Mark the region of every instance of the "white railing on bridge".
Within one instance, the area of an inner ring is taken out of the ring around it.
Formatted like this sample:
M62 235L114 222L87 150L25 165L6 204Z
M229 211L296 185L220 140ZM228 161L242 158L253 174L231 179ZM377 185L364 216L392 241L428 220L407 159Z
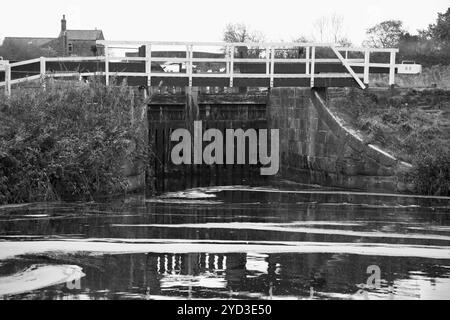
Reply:
M369 76L370 68L377 67L389 68L389 85L393 85L395 81L396 55L399 49L387 48L339 47L334 44L312 43L287 43L283 42L261 43L237 43L215 42L177 42L155 41L148 42L130 41L98 41L97 43L105 47L105 68L107 83L109 78L109 62L115 59L126 59L146 62L146 75L150 87L152 76L165 77L187 77L189 81L189 86L192 86L192 79L196 77L201 78L210 78L229 77L229 87L233 87L233 78L269 78L271 88L275 78L310 78L310 87L314 87L314 79L319 78L353 78L363 90L369 82ZM185 63L186 67L186 73L152 72L151 68L152 62L162 62ZM225 73L193 73L193 63L226 63ZM258 73L236 73L234 67L236 63L254 63L257 62L266 62L266 74ZM193 58L193 46L202 47L214 47L225 53L225 58ZM299 74L285 74L275 73L274 67L276 63L304 63L306 72ZM154 57L151 52L155 46L168 48L185 47L185 57ZM145 47L145 57L127 57L115 56L111 54L112 49L117 49L130 46L137 47ZM349 73L315 73L315 66L320 63L341 63ZM265 51L264 58L253 58L235 57L235 48L243 47ZM276 58L276 50L285 50L291 48L304 48L306 58ZM370 53L381 52L390 54L388 63L370 63ZM332 59L316 58L316 48L330 48L337 58ZM359 52L363 54L363 59L348 59L349 52ZM353 66L364 67L364 74L357 74L352 70ZM142 73L114 73L118 76L142 76Z
M352 47L342 47L332 44L310 43L236 43L214 42L170 42L156 41L150 42L128 41L97 41L97 44L103 46L105 55L98 57L71 57L41 58L13 63L6 61L0 60L0 71L5 71L5 82L0 82L0 86L4 86L7 94L11 93L11 85L26 81L42 79L46 77L55 77L92 76L96 75L105 76L108 85L112 76L125 77L146 77L148 86L151 86L152 77L185 77L188 81L188 85L192 86L193 78L229 78L229 87L233 87L234 79L239 78L257 79L262 78L269 79L270 87L274 86L274 80L278 78L307 78L311 87L315 86L315 79L322 78L353 78L363 90L369 83L369 76L370 68L380 67L389 69L389 85L395 84L396 56L398 49ZM86 61L98 61L104 64L104 71L98 72L81 73L72 71L64 72L47 72L46 67L46 62L84 62ZM116 61L141 61L145 63L145 72L110 72L110 64ZM38 75L12 80L10 68L40 62L40 71ZM171 62L185 64L185 73L159 72L152 70L152 63L165 63ZM275 66L279 63L294 63L305 64L305 73L288 74L275 73ZM256 62L265 64L265 73L240 73L235 69L236 63L243 64ZM201 63L219 63L224 64L223 72L216 73L210 72L195 72L194 65ZM321 63L335 63L343 65L347 72L341 73L336 72L322 73L316 72L316 66ZM194 47L213 48L212 52L222 53L223 57L203 58L194 58ZM279 50L298 49L303 47L304 58L278 58L275 53ZM118 56L117 50L131 47L136 48L145 47L145 56L140 57ZM161 51L155 51L154 47L163 47L165 52L171 52L177 47L182 47L185 52L183 57L161 56ZM236 49L242 47L252 50L258 50L258 57L254 58L240 57L235 56ZM370 54L379 52L389 53L389 61L382 63L370 62ZM321 58L316 55L316 48L328 48L336 56L332 58ZM363 67L363 73L358 75L354 72L353 67ZM355 52L359 53L360 58L350 58ZM152 55L156 52L160 53L159 56Z
M71 77L77 77L81 78L87 76L105 76L105 72L92 72L84 73L72 71L54 72L48 72L46 66L47 62L77 62L94 61L105 62L105 56L100 56L98 57L44 57L11 63L5 60L0 60L0 72L5 72L5 81L0 82L0 87L4 86L6 95L11 95L11 86L20 83L40 80L45 85L44 81L46 77L56 78ZM11 75L12 73L12 68L22 66L29 65L39 63L39 74L16 79L12 79Z

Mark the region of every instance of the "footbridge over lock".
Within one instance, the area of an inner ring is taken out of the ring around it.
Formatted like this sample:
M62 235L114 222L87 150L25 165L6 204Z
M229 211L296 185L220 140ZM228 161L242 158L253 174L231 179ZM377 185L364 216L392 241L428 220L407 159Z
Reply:
M0 87L4 86L6 94L10 94L11 88L20 83L51 78L85 78L94 76L103 79L106 84L110 84L112 78L121 82L125 80L131 86L139 85L147 87L158 86L183 86L196 87L200 86L233 87L308 87L312 88L335 87L358 87L365 90L370 84L370 74L389 74L389 85L395 85L395 73L413 73L420 72L420 66L412 65L396 64L396 56L398 49L351 47L341 47L334 44L310 43L236 43L214 42L180 42L98 41L98 46L104 47L105 56L89 57L45 57L24 61L0 61Z

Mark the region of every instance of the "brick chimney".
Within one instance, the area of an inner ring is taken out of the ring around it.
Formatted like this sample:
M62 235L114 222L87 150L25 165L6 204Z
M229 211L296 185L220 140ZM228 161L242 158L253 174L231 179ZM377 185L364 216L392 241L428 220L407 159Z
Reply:
M65 16L66 15L63 15L63 19L61 21L61 32L65 32L67 29L67 22Z
M61 31L59 37L59 38L61 49L60 55L65 56L67 55L67 22L64 14L63 17L61 21Z

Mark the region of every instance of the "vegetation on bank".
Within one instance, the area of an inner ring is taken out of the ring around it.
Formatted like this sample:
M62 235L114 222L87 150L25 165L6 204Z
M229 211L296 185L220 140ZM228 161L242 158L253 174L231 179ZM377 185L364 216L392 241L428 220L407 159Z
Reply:
M362 133L366 143L371 143L379 146L390 152L398 158L413 165L412 171L399 178L414 186L414 191L421 194L436 195L450 195L450 91L438 90L397 90L393 91L387 90L378 91L374 90L364 91L353 89L344 97L331 99L330 104L331 109L335 112L349 125Z
M95 197L123 192L126 188L126 179L123 168L124 160L146 158L145 133L138 118L141 113L139 99L127 86L107 87L94 81L89 84L66 82L49 84L46 89L15 89L11 97L0 96L0 204L65 199L80 199L87 200Z
M367 30L367 40L362 44L369 47L394 48L399 48L399 52L397 56L397 63L406 60L412 60L426 67L438 65L450 65L450 7L446 12L438 13L436 21L423 30L418 30L416 34L410 34L404 26L402 21L396 20L389 20L381 22L372 27ZM380 54L371 55L371 60L375 62Z

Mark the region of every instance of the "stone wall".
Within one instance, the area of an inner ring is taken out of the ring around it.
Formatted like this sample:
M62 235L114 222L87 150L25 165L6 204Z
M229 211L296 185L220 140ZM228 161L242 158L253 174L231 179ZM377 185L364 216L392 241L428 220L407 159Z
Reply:
M353 132L343 126L338 118L333 115L327 107L325 101L326 91L318 91L307 88L273 88L270 93L269 103L267 108L268 124L270 129L280 129L280 176L299 182L383 192L404 191L404 187L401 183L397 182L396 173L410 169L410 165L401 162L382 150L372 145L367 145Z

